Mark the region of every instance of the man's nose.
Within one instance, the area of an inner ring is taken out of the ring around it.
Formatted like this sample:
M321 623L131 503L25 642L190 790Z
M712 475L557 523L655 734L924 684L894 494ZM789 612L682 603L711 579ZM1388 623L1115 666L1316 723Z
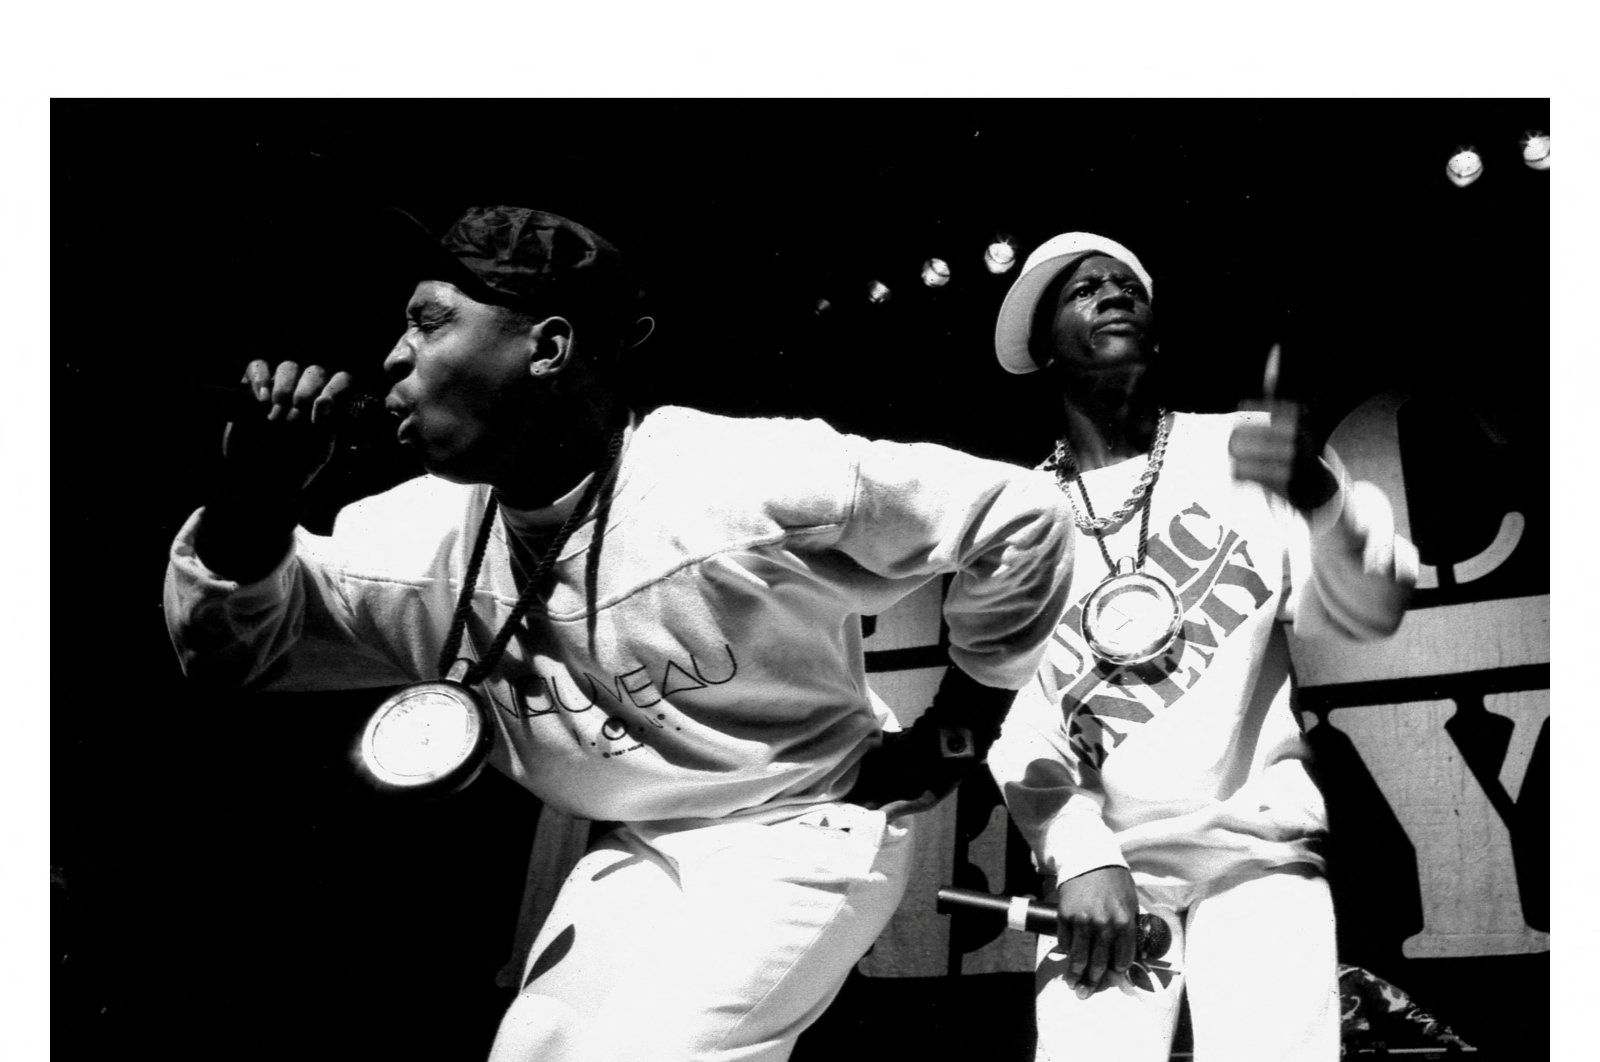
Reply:
M405 376L410 370L413 360L413 353L403 334L386 357L383 363L383 369L386 375L395 379Z
M1098 295L1097 304L1100 309L1112 309L1123 308L1132 310L1135 305L1134 296L1125 288L1119 284L1109 281L1101 287Z

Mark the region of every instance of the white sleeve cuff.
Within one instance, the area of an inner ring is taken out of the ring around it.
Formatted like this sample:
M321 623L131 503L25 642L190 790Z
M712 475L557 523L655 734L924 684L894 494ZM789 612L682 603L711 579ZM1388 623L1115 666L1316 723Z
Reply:
M1062 881L1097 868L1107 866L1128 866L1117 839L1103 820L1098 802L1089 799L1075 798L1070 800L1046 828L1041 846L1042 869Z

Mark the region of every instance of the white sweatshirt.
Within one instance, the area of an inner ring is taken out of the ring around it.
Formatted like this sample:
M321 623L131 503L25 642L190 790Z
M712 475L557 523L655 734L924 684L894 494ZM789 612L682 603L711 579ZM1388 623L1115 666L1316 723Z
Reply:
M1014 689L1028 681L1065 606L1072 545L1065 502L1049 476L932 445L877 442L838 433L820 421L732 419L669 406L652 412L630 431L621 459L592 594L584 588L586 556L595 545L593 518L576 529L556 566L546 614L536 605L482 689L499 727L490 762L560 810L594 820L636 821L710 818L836 799L848 790L879 727L866 685L858 615L879 613L941 573L955 573L945 604L953 661L981 684ZM297 530L293 549L269 576L243 586L209 572L194 552L195 514L174 543L166 584L166 614L182 667L193 678L233 686L294 690L385 686L432 678L490 490L422 477L346 508L328 538ZM495 521L461 654L478 659L504 622L518 597L504 520Z
M1185 623L1172 649L1148 664L1119 667L1096 662L1078 629L1083 600L1110 573L1092 536L1079 532L1068 612L1052 637L1040 673L1019 695L988 761L1013 816L1043 871L1061 881L1100 866L1127 866L1140 886L1191 900L1208 888L1293 862L1322 866L1316 838L1327 830L1324 804L1305 768L1306 746L1291 708L1288 644L1277 620L1289 620L1298 635L1372 639L1396 629L1417 566L1414 548L1394 535L1392 510L1381 492L1367 483L1349 484L1331 451L1325 458L1341 484L1339 494L1307 521L1262 488L1233 480L1227 446L1234 424L1262 414L1177 415L1153 497L1145 572L1166 580L1179 597ZM1148 460L1142 455L1083 475L1097 513L1110 513L1129 497ZM1136 555L1140 523L1136 517L1105 537L1113 560Z

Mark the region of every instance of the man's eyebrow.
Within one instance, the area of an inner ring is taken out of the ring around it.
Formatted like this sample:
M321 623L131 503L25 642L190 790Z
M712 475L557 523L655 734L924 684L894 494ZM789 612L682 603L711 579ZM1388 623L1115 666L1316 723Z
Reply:
M424 310L437 309L442 309L446 308L445 304L436 296L432 294L415 298L407 304L406 311L409 316L414 316Z
M1103 282L1107 279L1123 281L1132 281L1142 289L1145 285L1131 269L1119 266L1099 267L1075 274L1071 282L1071 286L1075 287L1082 283L1090 281Z

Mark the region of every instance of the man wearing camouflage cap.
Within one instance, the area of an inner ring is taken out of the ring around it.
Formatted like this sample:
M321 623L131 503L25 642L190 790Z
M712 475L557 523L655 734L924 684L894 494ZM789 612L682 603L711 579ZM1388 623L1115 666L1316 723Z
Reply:
M190 677L233 687L303 689L409 684L378 713L362 747L393 785L412 785L427 754L459 738L451 706L476 707L485 720L487 760L556 809L608 825L560 888L494 1046L494 1060L780 1060L822 1011L895 909L909 873L911 812L932 805L981 761L1014 690L1029 678L1063 609L1071 555L1064 503L1049 477L932 446L871 442L808 420L735 420L676 407L630 410L617 385L620 357L639 337L637 288L612 245L574 221L523 207L472 209L424 250L404 332L385 362L400 441L417 451L430 474L346 508L328 538L294 528L295 499L326 458L350 378L313 364L252 362L244 381L263 413L230 426L223 484L176 538L165 603L174 642ZM953 662L934 704L908 732L886 735L865 678L859 622L943 574L954 575L945 608Z

